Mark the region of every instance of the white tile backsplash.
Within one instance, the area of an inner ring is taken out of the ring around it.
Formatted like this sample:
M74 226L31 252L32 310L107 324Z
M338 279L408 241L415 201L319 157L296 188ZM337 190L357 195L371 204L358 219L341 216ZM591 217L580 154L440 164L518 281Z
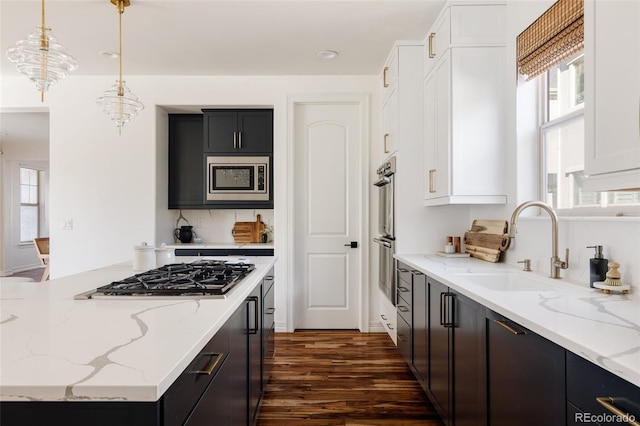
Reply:
M602 245L604 257L621 265L619 269L623 284L630 284L633 291L640 291L640 218L632 217L598 218L560 218L558 225L558 246L559 256L564 260L566 247L570 249L569 260L569 269L561 271L561 276L589 286L589 259L593 257L594 249L586 246ZM548 273L550 269L551 245L551 230L550 219L545 217L533 218L521 217L517 222L518 234L505 254L505 262L513 264L522 259L531 258L533 270Z
M274 223L274 217L273 210L243 209L233 210L214 209L210 210L183 210L182 214L194 228L195 233L206 243L234 243L232 232L235 222L254 222L260 213L262 222L268 226ZM176 211L175 218L177 220L180 212ZM185 225L181 220L180 225Z

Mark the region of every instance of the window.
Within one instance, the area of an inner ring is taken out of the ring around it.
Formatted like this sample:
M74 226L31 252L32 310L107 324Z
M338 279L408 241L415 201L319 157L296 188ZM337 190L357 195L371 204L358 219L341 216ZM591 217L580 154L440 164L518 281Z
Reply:
M38 237L39 233L39 213L40 209L39 200L39 171L31 168L21 167L20 170L20 241L25 242L30 241L34 238Z
M612 214L631 210L637 212L640 205L640 192L591 192L583 189L584 177L584 60L582 52L580 53L552 68L540 76L543 81L543 91L544 119L540 131L542 150L542 186L546 190L543 199L561 214Z

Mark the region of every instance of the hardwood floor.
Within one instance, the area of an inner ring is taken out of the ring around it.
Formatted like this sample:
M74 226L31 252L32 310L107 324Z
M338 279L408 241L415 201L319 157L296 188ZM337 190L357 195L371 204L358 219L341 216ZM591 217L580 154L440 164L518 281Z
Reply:
M314 331L287 333L276 333L276 355L271 377L266 389L256 426L311 425L346 425L353 426L376 425L424 425L439 426L443 424L402 357L386 333L361 333L357 331Z

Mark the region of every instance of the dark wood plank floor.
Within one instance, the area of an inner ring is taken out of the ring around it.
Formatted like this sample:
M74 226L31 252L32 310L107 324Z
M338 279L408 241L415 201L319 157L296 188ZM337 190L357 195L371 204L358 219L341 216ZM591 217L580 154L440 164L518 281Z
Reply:
M395 425L424 425L439 426L443 424L393 343L386 333L361 333L357 331L298 331L294 333L276 333L276 355L271 377L266 389L257 424L258 426L309 425Z

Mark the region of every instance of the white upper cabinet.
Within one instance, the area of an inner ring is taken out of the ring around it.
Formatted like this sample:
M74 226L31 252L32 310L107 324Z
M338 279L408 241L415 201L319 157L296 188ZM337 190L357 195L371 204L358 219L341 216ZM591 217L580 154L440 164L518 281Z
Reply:
M425 44L425 75L429 71L449 47L481 46L505 46L506 12L504 5L500 4L481 5L453 5L449 7L445 7L429 32Z
M585 172L588 176L585 182L585 189L598 191L632 189L640 189L640 1L618 0L586 0L585 6Z
M502 204L506 202L505 162L506 132L506 91L505 77L506 69L505 48L506 34L504 5L474 5L465 6L451 6L444 9L429 35L435 57L429 60L429 37L425 42L424 108L425 112L424 129L425 156L424 183L424 205L465 204ZM438 40L438 32L446 36Z
M382 118L381 147L384 159L393 154L406 144L417 143L421 140L422 123L421 118L422 98L421 87L423 63L423 44L419 42L406 42L395 44L386 62L381 76L382 96L381 110Z

